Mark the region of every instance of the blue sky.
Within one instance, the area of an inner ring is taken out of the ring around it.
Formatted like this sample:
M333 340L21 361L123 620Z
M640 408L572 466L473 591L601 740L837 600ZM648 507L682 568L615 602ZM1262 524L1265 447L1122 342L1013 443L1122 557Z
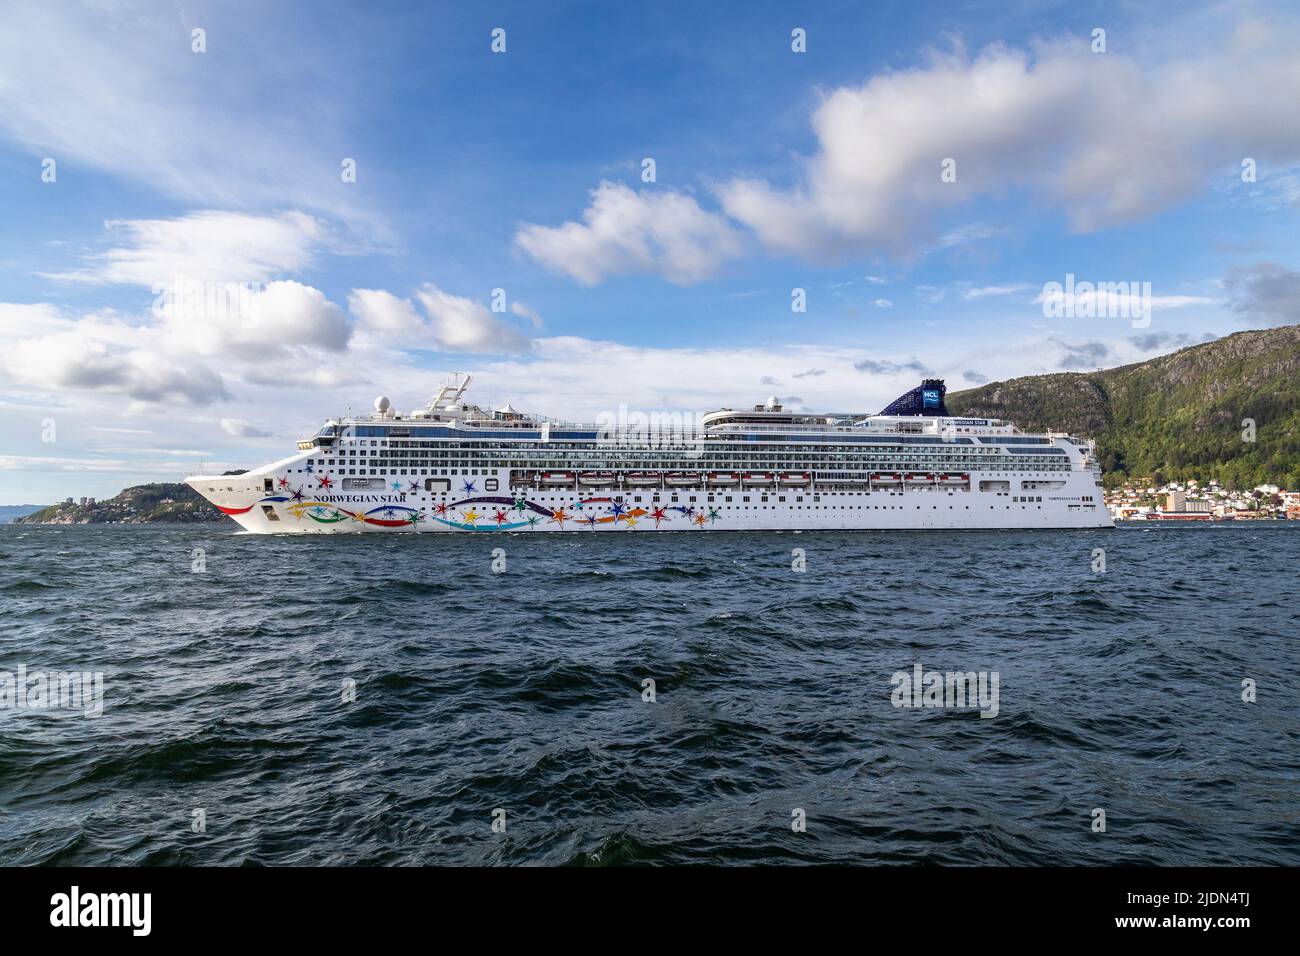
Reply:
M535 4L149 4L107 1L93 4L17 2L0 37L0 316L8 347L0 361L0 504L110 495L128 483L177 479L199 467L248 467L288 453L295 437L383 392L401 409L421 405L447 369L476 371L479 397L568 418L629 406L697 410L778 396L797 406L875 411L927 370L957 389L1010 376L1123 364L1237 330L1299 321L1295 215L1300 191L1300 72L1294 63L1300 24L1285 4ZM1150 326L1118 318L1053 319L1043 314L1043 285L1066 278L1151 283ZM247 314L155 307L177 276L206 288L243 284ZM806 290L807 311L790 310L794 288ZM791 51L793 29L806 30L806 52ZM505 53L491 51L493 29L505 29ZM355 159L356 182L343 182L340 163ZM943 159L955 159L955 182L940 178ZM1240 177L1245 157L1256 160L1255 182ZM1094 29L1105 29L1106 51L1092 50ZM655 182L642 181L644 159L655 160Z

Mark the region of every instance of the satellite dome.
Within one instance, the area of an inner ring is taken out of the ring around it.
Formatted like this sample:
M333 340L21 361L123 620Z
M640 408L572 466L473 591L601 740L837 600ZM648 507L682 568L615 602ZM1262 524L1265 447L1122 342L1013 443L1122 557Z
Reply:
M390 400L385 396L381 395L375 399L374 406L377 412L382 414L387 412L391 406Z

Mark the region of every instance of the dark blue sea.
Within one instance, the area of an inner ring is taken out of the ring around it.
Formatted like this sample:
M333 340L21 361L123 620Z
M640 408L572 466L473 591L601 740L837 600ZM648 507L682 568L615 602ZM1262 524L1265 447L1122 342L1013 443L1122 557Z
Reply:
M230 526L0 526L0 682L9 673L10 700L0 711L0 864L222 865L257 864L1300 864L1300 522L1136 527L1094 532L826 533L251 536ZM992 718L968 706L895 707L894 673L996 672L1000 699ZM28 675L77 670L102 674L100 716L17 693L19 667ZM507 567L492 571L498 546ZM791 569L801 548L807 570Z

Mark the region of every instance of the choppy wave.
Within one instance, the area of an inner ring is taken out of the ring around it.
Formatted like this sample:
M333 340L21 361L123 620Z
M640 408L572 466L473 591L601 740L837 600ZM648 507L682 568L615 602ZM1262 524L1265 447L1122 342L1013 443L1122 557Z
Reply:
M27 864L808 864L1300 864L1300 730L1292 687L1300 666L1299 615L1284 588L1300 561L1300 525L1270 527L1122 529L1111 532L799 534L806 570L795 571L790 534L260 537L199 526L0 528L0 671L102 671L104 715L0 708L0 862ZM893 707L891 677L920 663L925 671L997 671L999 710ZM1107 549L1107 573L1091 571L1095 547ZM205 549L206 571L191 571L193 548ZM493 572L494 547L506 548L506 571ZM1257 702L1242 702L1242 681L1255 681ZM1093 833L1095 810L1106 811L1106 833Z

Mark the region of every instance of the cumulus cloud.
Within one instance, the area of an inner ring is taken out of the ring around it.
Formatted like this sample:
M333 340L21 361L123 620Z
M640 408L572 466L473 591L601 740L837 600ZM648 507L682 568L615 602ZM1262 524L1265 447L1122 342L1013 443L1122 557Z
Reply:
M986 376L977 371L968 369L963 372L963 379L968 382L975 385L981 385L986 383L990 380Z
M173 351L190 351L206 357L235 359L256 365L302 362L304 367L316 364L314 356L345 351L353 330L343 310L317 289L291 280L273 281L229 307L208 308L206 303L193 309L183 301L162 308L160 332Z
M78 330L33 337L13 343L4 356L4 370L12 380L46 394L68 391L99 391L126 396L137 401L153 403L175 399L201 405L229 397L222 376L200 362L177 360L158 351L149 349L115 350L104 342L88 339Z
M1199 55L1150 65L1117 51L1093 55L1086 40L1073 39L1037 44L1029 52L996 45L971 58L962 50L933 55L923 67L876 75L860 86L836 88L825 95L811 118L819 149L803 162L793 186L783 189L763 179L736 177L718 190L725 212L754 230L769 250L820 259L870 252L912 253L924 242L939 214L973 200L1024 190L1064 210L1074 230L1089 231L1138 219L1166 208L1204 186L1212 174L1236 166L1247 143L1253 154L1284 163L1300 157L1300 132L1288 105L1300 100L1300 72L1294 69L1293 45L1286 33L1248 22L1220 44L1205 45ZM941 182L941 161L956 161L956 181ZM967 229L962 241L981 236Z
M595 285L611 275L638 272L656 273L677 284L690 285L714 275L727 262L743 254L742 235L720 215L704 210L692 196L669 190L636 192L626 186L603 181L593 192L582 222L568 221L556 227L524 223L515 235L515 244L535 260L586 285Z
M399 297L385 290L354 289L349 298L349 308L359 320L361 330L375 339L402 347L454 352L499 353L518 353L530 351L531 343L526 336L480 302L448 293L432 284L424 284L409 298Z
M1251 265L1232 268L1224 278L1224 287L1229 294L1230 308L1249 323L1290 324L1300 322L1300 273L1274 262L1262 261Z

